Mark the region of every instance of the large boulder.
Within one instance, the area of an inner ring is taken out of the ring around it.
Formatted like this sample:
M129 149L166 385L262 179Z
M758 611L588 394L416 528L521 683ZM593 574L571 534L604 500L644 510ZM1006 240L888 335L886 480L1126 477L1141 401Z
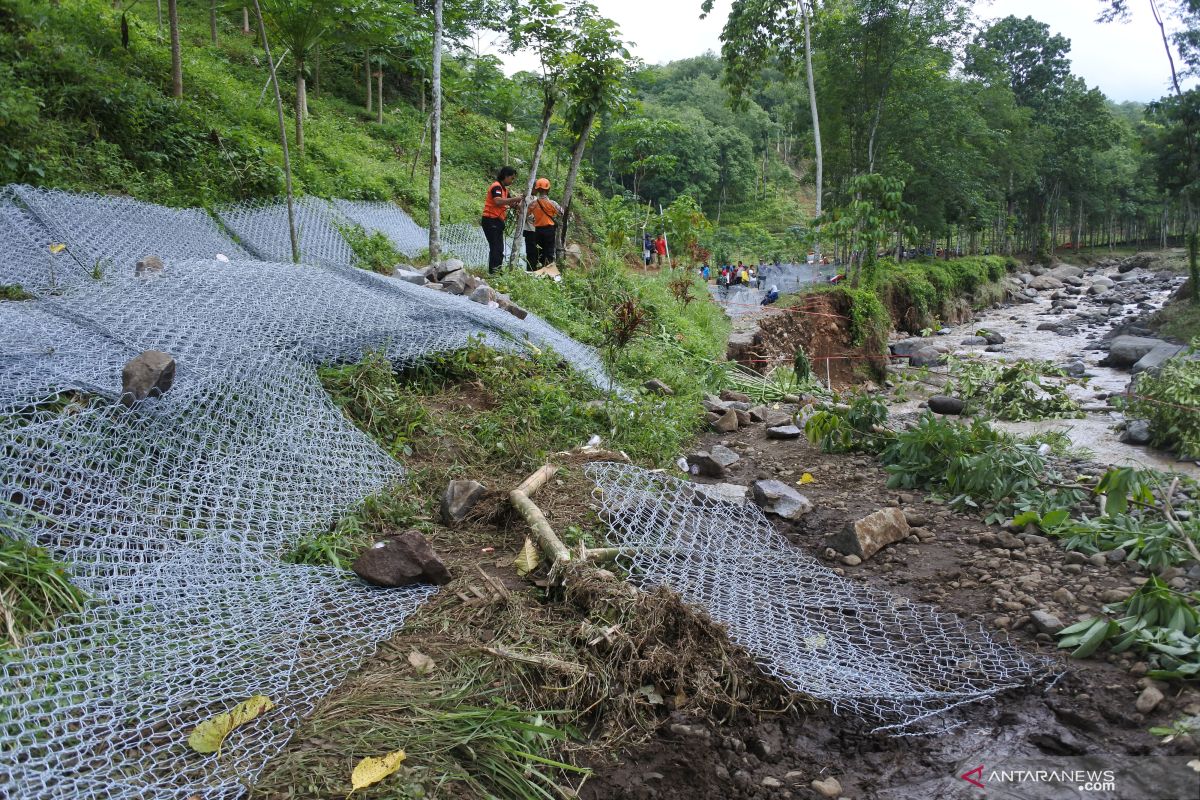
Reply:
M445 277L459 271L465 271L465 264L461 260L455 259L449 259L429 268L432 273L431 278L442 283Z
M968 336L963 339L960 344L963 346L980 346L988 344L987 339L982 336Z
M1151 430L1149 421L1145 420L1134 420L1127 423L1125 429L1120 436L1119 440L1124 443L1134 445L1147 445L1151 440Z
M928 403L930 410L938 414L945 415L958 415L962 414L965 407L964 401L958 398L940 395L934 395L929 398Z
M910 527L901 509L893 507L883 509L852 523L848 523L840 532L828 538L827 545L835 550L846 555L854 555L866 561L885 546L904 539L910 534Z
M463 295L467 290L469 275L463 269L448 273L440 279L441 290L448 293L456 295Z
M1122 335L1114 338L1110 345L1108 356L1100 362L1102 366L1119 367L1130 367L1136 363L1142 358L1164 342L1158 339L1127 335Z
M443 495L440 510L442 523L448 526L462 522L487 491L483 485L474 480L451 480L448 485Z
M897 356L910 356L931 345L930 340L923 338L910 338L890 344L890 348L893 354Z
M910 355L909 361L911 367L931 367L940 364L945 359L945 354L935 347L926 347Z
M1153 261L1153 257L1148 254L1138 254L1125 259L1118 264L1118 269L1119 273L1127 273L1137 269L1142 269L1148 267Z
M147 398L160 396L172 387L176 370L176 361L168 354L154 349L142 353L125 364L122 370L122 395L120 399L124 405L130 406Z
M387 537L376 542L361 553L352 566L353 572L365 581L374 585L391 588L407 586L418 583L445 585L452 579L449 570L422 534L412 529L397 535Z
M699 476L715 478L721 478L726 476L728 468L740 461L740 457L730 449L723 445L717 444L707 451L701 451L687 457L687 462L691 473Z
M1075 279L1081 278L1085 272L1081 268L1065 264L1059 264L1047 272L1047 275L1063 280L1070 278Z
M1041 291L1057 289L1063 288L1063 282L1057 278L1050 275L1046 274L1034 278L1030 283L1029 288Z
M774 514L782 518L795 521L813 510L813 505L810 500L787 484L777 480L759 480L754 483L751 490L751 498L764 512Z
M1168 360L1181 353L1185 349L1181 346L1163 342L1147 353L1133 364L1130 371L1134 375L1147 371L1152 375L1156 374Z

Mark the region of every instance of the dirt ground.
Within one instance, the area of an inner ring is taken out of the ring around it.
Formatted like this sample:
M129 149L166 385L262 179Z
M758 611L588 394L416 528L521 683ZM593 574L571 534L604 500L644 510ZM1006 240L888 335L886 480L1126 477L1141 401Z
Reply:
M1145 667L1124 659L1069 661L1027 620L1030 607L1051 610L1065 620L1098 611L1104 591L1131 584L1137 577L1123 565L1067 564L1058 544L1034 540L1018 550L998 546L995 529L912 494L887 490L885 472L866 456L825 454L805 440L770 441L759 424L728 435L709 435L700 448L723 442L742 456L725 481L744 485L768 477L793 482L806 471L816 479L801 489L817 508L798 523L775 523L798 548L824 559L824 536L884 506L899 506L915 521L925 520L918 533L929 540L893 545L856 568L826 561L848 577L963 616L980 619L1019 648L1056 658L1062 669L1058 680L950 714L948 721L963 726L946 734L897 738L871 733L851 718L837 716L825 708L806 714L756 719L743 716L721 727L700 725L693 736L674 725L663 726L655 740L623 755L617 767L601 767L584 788L584 798L819 798L811 782L831 775L839 780L845 798L921 798L971 796L972 787L957 777L980 761L997 763L1060 756L1092 756L1113 764L1144 755L1189 753L1190 742L1162 745L1145 728L1166 724L1200 699L1194 690L1172 685L1164 702L1147 718L1134 709ZM1012 601L1001 600L998 593L1023 583L1032 587ZM1052 596L1065 587L1076 601L1065 606Z

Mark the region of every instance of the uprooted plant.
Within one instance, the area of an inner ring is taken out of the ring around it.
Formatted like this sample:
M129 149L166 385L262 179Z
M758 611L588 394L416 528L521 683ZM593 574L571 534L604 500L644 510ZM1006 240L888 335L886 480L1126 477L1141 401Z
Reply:
M1066 392L1063 383L1044 381L1046 377L1063 378L1065 373L1049 363L1022 359L1011 363L974 358L950 358L949 365L951 380L946 386L947 393L956 395L965 401L969 413L983 413L1005 421L1018 421L1081 416L1081 408Z

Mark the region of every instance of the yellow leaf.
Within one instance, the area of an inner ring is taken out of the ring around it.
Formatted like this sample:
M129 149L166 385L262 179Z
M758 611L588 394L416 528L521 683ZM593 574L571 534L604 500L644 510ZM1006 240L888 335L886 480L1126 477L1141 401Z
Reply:
M811 473L805 472L797 483L800 485L804 485L815 482L815 479Z
M219 753L224 740L235 728L252 720L275 707L269 696L255 695L235 706L231 711L214 716L200 723L188 737L188 743L197 753Z
M355 791L372 785L386 778L396 772L405 757L405 752L399 749L380 758L368 757L363 758L354 769L351 776L352 787L351 794Z
M524 545L521 551L513 563L519 576L523 576L531 572L537 568L541 559L538 551L532 540L527 537Z
M414 667L418 674L423 675L430 673L435 666L434 660L426 654L413 650L408 656L409 663Z
M49 251L54 254L59 253L66 248L66 243L55 243L50 245L49 246Z

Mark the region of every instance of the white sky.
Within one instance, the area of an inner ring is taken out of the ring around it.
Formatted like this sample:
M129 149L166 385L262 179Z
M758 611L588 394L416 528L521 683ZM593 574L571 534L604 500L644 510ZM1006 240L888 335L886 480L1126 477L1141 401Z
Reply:
M1117 102L1128 100L1149 101L1169 92L1170 72L1158 29L1144 3L1134 3L1134 17L1129 23L1096 24L1095 19L1102 7L1100 0L977 0L976 13L980 19L1000 18L1008 15L1031 16L1050 25L1052 33L1061 33L1072 41L1073 72ZM703 20L699 19L701 0L592 0L604 15L618 22L626 39L634 42L633 52L649 64L663 63L701 54L707 50L720 53L719 36L733 0L716 0L713 13ZM536 69L536 60L527 54L503 57L507 74L524 69Z

